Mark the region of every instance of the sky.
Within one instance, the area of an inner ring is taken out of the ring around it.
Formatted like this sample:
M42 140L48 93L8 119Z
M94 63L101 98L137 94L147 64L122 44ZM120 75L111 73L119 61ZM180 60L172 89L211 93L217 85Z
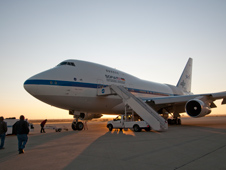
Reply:
M176 85L189 57L193 58L192 92L196 94L226 91L226 82L225 78L226 68L226 0L220 0L145 0L63 0L41 0L37 1L23 0L0 0L0 75L1 79L0 88L1 92L0 99L0 115L7 117L18 117L22 114L29 119L55 119L72 118L67 111L50 106L36 99L26 92L23 87L24 81L35 74L54 67L65 59L78 59L97 63L109 66L128 73L145 80ZM226 106L221 106L220 101L216 101L218 108L213 110L212 114L224 114Z

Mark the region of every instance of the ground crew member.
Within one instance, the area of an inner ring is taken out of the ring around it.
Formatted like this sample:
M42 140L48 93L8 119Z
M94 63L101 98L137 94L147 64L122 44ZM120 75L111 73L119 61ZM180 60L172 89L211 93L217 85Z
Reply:
M41 126L41 130L40 133L43 133L41 132L45 133L44 127L47 121L47 119L46 119L42 121L40 125Z
M1 142L0 149L4 149L4 143L7 130L7 126L6 122L2 121L5 119L2 117L0 117L0 134Z
M13 127L13 132L15 132L17 136L18 140L18 148L19 154L20 154L24 153L24 149L26 144L28 140L28 136L27 136L29 132L29 124L24 120L25 118L22 114L20 117L20 120L15 123Z

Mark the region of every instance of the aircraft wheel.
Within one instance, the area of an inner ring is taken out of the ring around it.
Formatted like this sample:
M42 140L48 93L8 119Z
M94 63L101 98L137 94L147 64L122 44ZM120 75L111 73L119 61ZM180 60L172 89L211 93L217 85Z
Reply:
M179 125L179 121L178 120L180 119L168 119L168 124L171 125Z
M77 130L76 126L76 122L73 122L71 126L73 130Z
M112 124L109 124L108 127L109 131L112 131L113 127Z
M135 132L140 132L141 130L139 126L140 125L134 125L133 128Z
M82 122L78 122L76 125L77 130L82 130L84 126Z
M178 125L181 125L181 119L178 119L177 122Z
M172 125L178 124L177 123L177 119L172 119Z

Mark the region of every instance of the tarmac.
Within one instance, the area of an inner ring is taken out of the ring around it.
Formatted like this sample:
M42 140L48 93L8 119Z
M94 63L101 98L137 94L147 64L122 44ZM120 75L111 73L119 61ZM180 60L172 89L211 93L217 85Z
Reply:
M110 133L106 127L107 122L88 122L88 130L76 131L71 130L71 123L46 124L51 126L64 127L69 128L69 131L56 132L50 128L45 131L48 133L40 133L40 128L39 124L35 124L35 130L29 134L29 140L26 146L24 154L18 154L17 147L17 139L15 135L6 136L5 145L5 149L0 150L0 170L29 169L37 170L54 169L54 170L63 169L67 170L74 169L79 169L86 170L93 169L104 170L108 169L113 170L135 170L139 169L162 170L226 170L226 117L205 117L203 118L182 118L182 125L170 125L168 131L164 132L146 131L139 132L114 130Z

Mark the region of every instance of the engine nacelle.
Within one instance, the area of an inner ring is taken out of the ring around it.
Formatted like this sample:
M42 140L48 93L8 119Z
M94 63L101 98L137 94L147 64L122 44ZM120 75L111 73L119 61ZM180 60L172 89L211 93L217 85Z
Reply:
M74 119L75 117L75 116L79 118L81 120L92 120L94 118L99 118L103 116L102 114L89 113L85 113L81 112L83 113L77 111L71 110L69 110L69 114L72 115L74 115Z
M92 120L94 118L98 118L102 117L102 114L98 114L86 113L80 113L79 118L81 120Z
M197 118L198 117L203 117L208 114L211 113L211 110L209 106L204 101L197 99L193 99L189 101L186 104L185 109L188 115L191 117Z

